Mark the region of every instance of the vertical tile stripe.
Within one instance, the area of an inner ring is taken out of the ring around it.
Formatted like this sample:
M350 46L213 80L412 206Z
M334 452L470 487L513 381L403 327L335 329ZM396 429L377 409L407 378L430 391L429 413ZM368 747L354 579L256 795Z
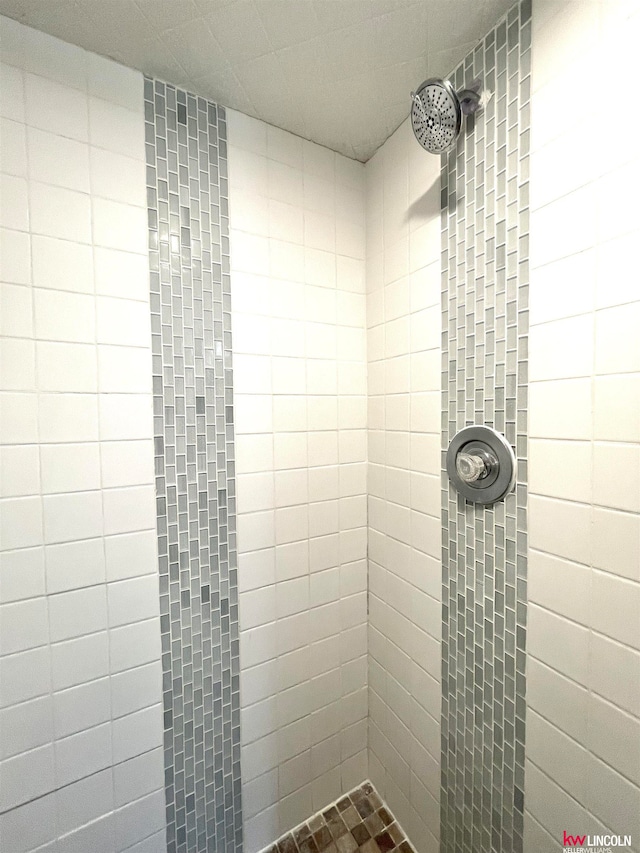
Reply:
M452 81L457 90L479 77L493 95L483 111L466 120L457 147L442 159L442 461L443 577L441 844L442 853L518 853L522 851L524 792L525 705L525 649L527 601L527 354L529 259L528 185L531 4L529 0L515 6L453 73ZM505 434L517 456L517 487L504 501L490 507L466 503L449 484L445 468L445 452L456 431L474 423L486 424Z
M240 773L239 656L235 478L231 341L230 280L226 124L224 109L160 81L145 78L145 114L153 369L155 459L163 672L165 777L168 853L199 853L206 850L242 852L242 825Z

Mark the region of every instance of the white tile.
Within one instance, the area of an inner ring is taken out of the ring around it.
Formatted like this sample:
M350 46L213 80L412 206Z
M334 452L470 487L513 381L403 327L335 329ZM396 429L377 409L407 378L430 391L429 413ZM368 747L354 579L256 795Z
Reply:
M99 491L74 494L64 494L48 495L43 498L45 541L49 544L74 540L94 538L103 534L102 499Z
M109 625L113 627L147 619L159 615L158 594L158 577L154 574L108 584L108 595Z
M593 598L597 604L593 609L592 625L593 629L611 638L640 650L640 590L634 582L598 571L593 571Z
M38 399L35 393L5 393L0 393L0 430L4 442L13 444L38 442Z
M58 786L64 786L104 769L111 765L112 761L111 734L111 723L107 723L56 741L55 745L56 765L56 776Z
M596 243L596 227L597 221L596 212L598 208L595 186L590 184L533 212L531 216L531 246L530 253L532 267L536 267L587 249Z
M231 241L234 269L240 272L247 272L265 276L269 271L269 255L270 241L265 237L260 237L249 234L245 234L241 231L233 231L231 235Z
M531 328L529 349L530 357L530 380L566 379L591 375L593 370L594 348L593 316L585 315L578 317L551 322Z
M0 556L0 603L6 603L35 597L45 594L44 557L44 548L29 548L11 552L6 550Z
M237 479L237 489L238 509L239 513L251 512L272 509L274 505L274 481L273 474L269 472L251 474L240 474Z
M607 822L606 826L617 826L629 821L629 815L635 821L631 827L632 838L637 832L640 827L635 806L637 799L637 786L611 768L605 763L590 755L589 759L590 763L589 772L587 777L588 789L586 801L592 813L596 815ZM602 832L607 832L598 819L597 823Z
M29 338L33 335L32 304L31 289L27 287L9 284L0 284L0 334L9 337L20 337Z
M0 446L0 496L5 497L13 497L39 494L40 490L40 474L38 452L36 445Z
M588 629L549 612L534 604L529 607L529 635L528 640L529 654L583 685L588 684L588 660L589 656Z
M598 634L593 634L591 641L590 674L589 685L592 691L600 695L618 707L638 716L640 709L640 653ZM628 677L620 678L620 673L625 673Z
M149 307L146 303L127 299L118 299L102 297L98 297L95 307L97 322L97 339L98 343L146 347L150 347L150 332Z
M594 503L602 506L638 512L640 511L640 446L636 444L619 444L607 442L596 442L593 446L593 495Z
M33 263L33 282L35 287L83 293L93 293L92 251L90 246L45 236L34 235L32 239Z
M640 778L640 721L619 710L597 697L592 697L589 709L589 721L587 745L590 750L623 775L637 785Z
M529 755L535 764L566 790L570 790L578 800L584 801L586 792L587 762L587 751L581 747L533 711L527 714L527 726Z
M529 706L545 716L553 724L579 742L584 743L587 734L589 691L533 657L528 659L528 698Z
M2 810L6 811L28 801L45 794L55 786L55 776L53 746L49 744L26 753L3 761L2 766L3 785L0 800Z
M640 580L640 517L634 513L619 512L595 507L593 511L593 566L633 580Z
M143 253L146 249L147 235L147 216L144 208L93 196L92 202L93 216L93 234L94 240L97 245L105 248L131 252Z
M144 128L140 109L134 111L95 97L89 97L89 114L90 140L92 145L144 161Z
M161 853L162 847L166 842L164 838L165 816L165 800L163 791L158 791L148 796L141 798L121 809L115 813L116 827L116 849L123 850L131 849L131 853ZM143 846L138 847L137 842L143 841L148 834L163 830L157 835L149 836L153 842L153 846L147 849Z
M32 231L37 234L83 243L91 243L91 211L90 198L87 194L68 189L31 181L29 194L31 225Z
M35 390L35 349L33 343L29 340L14 338L5 338L0 341L0 382L2 389L7 391L16 390L22 391ZM6 416L13 419L12 415ZM21 417L19 412L17 417Z
M242 395L238 394L235 399L236 433L267 433L272 431L273 427L272 412L273 406L272 397L265 395Z
M31 259L30 236L24 232L8 229L0 228L0 280L11 283L20 284L31 284Z
M36 748L52 740L53 736L52 713L52 702L50 696L44 696L0 711L0 756L4 758Z
M87 53L80 48L38 30L27 28L25 32L25 47L24 66L25 70L31 72L49 80L57 81L66 86L82 90L86 89L86 61Z
M157 748L114 767L114 794L116 807L123 805L162 787L164 783L164 775L163 752L162 748Z
M597 259L596 308L606 308L614 305L630 303L637 300L637 289L633 287L632 277L628 276L628 260L633 254L637 240L636 234L632 233L623 237L600 244L596 247Z
M640 340L637 334L637 330L640 324L640 301L623 306L596 311L595 368L597 374L624 373L640 371Z
M236 440L237 472L242 473L258 472L272 469L274 456L274 438L269 435L255 435L245 436L239 435Z
M88 844L86 849L101 849L100 840L103 830L98 830L97 837L91 837L90 830L96 831L91 824L96 822L101 825L104 821L97 820L113 809L113 777L111 767L68 786L57 792L57 802L58 832L62 835L72 832L89 824L89 828L78 834L77 842Z
M529 387L529 430L531 438L577 439L590 439L592 432L592 382L590 377L581 379L555 380L540 382L532 382Z
M95 394L84 394L44 393L39 396L39 434L41 443L65 442L97 441L99 436L98 429L98 400Z
M51 687L51 672L50 653L48 647L42 647L14 655L0 657L0 706L6 707L23 702L35 697L49 694Z
M139 72L92 52L86 53L87 61L87 78L89 94L141 113L143 106L143 78Z
M149 530L133 533L106 537L104 541L107 580L112 581L120 580L145 574L155 574L157 570L157 546L155 530Z
M151 394L110 394L100 394L99 403L100 433L102 440L113 440L144 439L152 436L152 401Z
M105 582L105 561L103 539L97 538L87 540L75 541L54 545L47 545L45 551L47 592L51 594L91 586Z
M34 296L35 338L43 340L85 343L92 343L96 340L95 323L95 302L92 296L35 288Z
M275 620L276 616L276 596L275 587L270 587L265 589L242 593L241 597L240 610L241 618L241 629L245 631L258 626Z
M49 853L46 846L51 838L51 826L55 825L56 818L55 805L55 794L50 794L23 805L3 815L0 823L3 839L17 853L27 853L36 848Z
M587 567L561 559L553 555L543 553L532 549L529 556L529 573L528 580L530 601L584 625L590 624L592 604L591 587L591 570ZM597 606L597 602L593 602L593 606Z
M0 540L2 541L3 549L24 548L42 544L43 540L43 526L42 503L41 497L30 497L8 498L0 501Z
M39 388L43 391L78 392L97 392L97 367L96 350L94 346L74 343L64 343L39 341L36 346Z
M139 300L148 302L149 297L148 260L146 255L97 247L94 249L95 263L95 274L96 292L103 295Z
M34 598L29 600L2 605L0 609L0 632L3 654L11 654L44 645L48 642L48 625L47 606L45 598Z
M157 704L160 700L162 693L162 664L158 661L114 675L111 679L111 688L113 712L114 719Z
M4 95L0 101L0 115L9 119L19 122L24 122L25 114L24 74L20 69L7 64L3 61L0 65L0 86Z
M136 347L113 346L100 344L98 348L98 375L100 392L106 393L148 393L151 389L151 361L150 350L146 348Z
M63 689L104 677L109 674L109 637L106 631L53 645L51 649L50 682L55 692Z
M62 738L88 729L106 722L111 719L110 678L101 678L96 680L57 692L53 695L54 721L56 738Z
M232 210L237 203L236 191L247 192L252 186L257 196L266 197L268 182L268 161L260 151L250 151L232 147L230 151L230 159L229 166L231 183L234 189L232 203Z
M58 840L56 849L63 853L78 853L83 850L88 849L104 852L114 849L115 839L115 819L113 813L109 813L63 836ZM109 773L106 769L103 773Z
M162 706L158 704L113 721L113 754L114 762L118 763L162 745Z
M240 593L260 588L275 583L275 553L273 549L266 549L262 551L239 555L238 578L238 588Z
M29 127L28 134L29 178L33 180L86 193L90 192L89 165L89 148L87 144L56 134Z
M91 190L94 195L131 205L146 206L146 199L144 193L144 166L141 160L92 146L90 152Z
M230 158L234 157L238 148L260 154L266 154L266 131L267 125L263 122L235 110L227 109L227 116L228 129L230 144Z
M529 516L530 545L537 549L585 564L590 562L592 536L590 519L591 515L590 506L535 496L531 496Z
M309 582L307 578L300 578L277 584L276 589L277 602L276 600L277 614L279 619L302 611L308 609L309 605Z
M623 374L616 376L604 376L596 377L594 383L594 439L627 442L640 441L640 374Z
M59 593L49 597L49 614L51 641L56 642L71 639L87 634L105 630L107 626L107 602L105 586L97 586L88 588Z
M530 493L588 503L591 499L592 471L592 445L588 442L573 441L541 440L532 439L529 444L529 454L528 467Z
M268 124L267 127L267 153L270 158L287 164L295 168L301 168L303 161L303 140L299 137L295 135Z
M30 216L27 181L23 178L11 175L3 174L0 177L0 226L21 231L28 231L30 222Z
M531 275L530 294L530 320L533 325L587 313L593 310L596 279L595 251L590 249L535 269Z
M25 54L25 44L27 29L24 25L9 17L5 17L2 23L3 27L3 38L0 53L0 60L4 63L20 68L24 67Z
M599 237L601 242L611 239L630 232L636 232L640 225L640 214L633 202L633 197L639 185L638 176L626 167L605 175L598 181L597 190L597 203L600 210L616 210L616 217L600 217L598 224Z
M106 535L143 530L155 525L155 494L153 486L138 486L106 490L103 494L104 510L104 531Z
M26 139L25 127L20 123L3 118L0 122L0 144L1 148L0 161L0 171L11 175L27 177Z
M135 485L142 485L152 483L154 478L153 459L153 445L151 439L140 441L102 442L101 449L102 483L104 488Z

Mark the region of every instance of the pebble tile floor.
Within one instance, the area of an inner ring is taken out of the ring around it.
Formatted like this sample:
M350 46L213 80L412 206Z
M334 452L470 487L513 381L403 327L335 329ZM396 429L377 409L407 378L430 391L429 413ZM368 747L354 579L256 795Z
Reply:
M415 853L414 849L370 783L365 783L324 811L316 815L268 848L264 853Z

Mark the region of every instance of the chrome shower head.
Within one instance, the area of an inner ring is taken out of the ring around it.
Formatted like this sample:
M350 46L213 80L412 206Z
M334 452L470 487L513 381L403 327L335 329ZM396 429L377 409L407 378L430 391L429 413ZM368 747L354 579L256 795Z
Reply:
M480 81L475 81L469 88L456 92L449 81L436 78L431 78L422 83L416 92L411 92L412 104L411 116L413 132L421 146L431 153L436 154L446 153L453 148L461 130L462 116L472 114L482 105L480 94L481 86Z

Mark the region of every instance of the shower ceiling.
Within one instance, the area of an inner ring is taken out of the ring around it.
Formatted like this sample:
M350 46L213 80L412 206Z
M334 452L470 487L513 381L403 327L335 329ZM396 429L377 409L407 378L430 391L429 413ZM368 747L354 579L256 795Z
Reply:
M282 0L0 0L0 12L31 26L259 118L359 160L366 161L410 112L409 92L428 76L446 76L505 12L513 0Z

